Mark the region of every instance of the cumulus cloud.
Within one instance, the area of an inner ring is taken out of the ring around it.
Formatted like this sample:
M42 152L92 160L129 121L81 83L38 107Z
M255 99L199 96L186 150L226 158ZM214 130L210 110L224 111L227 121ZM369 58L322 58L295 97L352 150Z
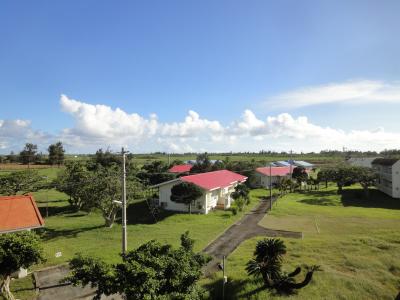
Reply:
M368 80L354 80L342 83L334 83L297 89L292 91L286 92L269 98L267 103L276 107L282 107L295 108L307 106L331 103L345 103L358 104L378 102L395 103L400 103L400 82L388 82Z
M15 120L0 120L0 149L7 149L11 148L20 149L25 142L32 142L40 144L47 142L51 136L49 134L33 129L29 120L23 120L17 119Z
M233 151L286 150L292 149L296 151L318 151L324 149L340 149L344 146L351 149L368 150L382 150L386 148L400 148L400 133L386 131L382 128L366 128L362 130L344 130L315 124L305 116L295 117L288 113L284 113L264 118L257 117L255 113L247 108L238 119L224 125L216 120L210 120L191 110L187 114L181 121L171 122L160 122L155 113L145 117L135 113L129 113L119 108L114 108L104 105L95 105L72 99L62 94L60 101L61 109L66 113L72 116L75 124L70 128L65 128L61 132L51 135L32 129L30 122L25 120L0 120L0 150L21 149L24 142L32 142L37 143L45 149L51 141L61 140L71 152L91 152L101 147L104 148L109 146L113 149L128 145L131 151L138 152L164 151L171 152L193 152L203 150L225 152Z

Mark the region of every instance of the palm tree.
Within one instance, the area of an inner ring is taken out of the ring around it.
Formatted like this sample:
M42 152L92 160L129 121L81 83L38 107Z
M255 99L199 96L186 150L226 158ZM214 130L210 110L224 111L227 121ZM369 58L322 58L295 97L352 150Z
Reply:
M262 277L265 288L274 289L279 293L286 294L290 294L294 292L294 290L302 288L310 283L314 272L320 270L320 266L306 266L307 273L303 281L297 283L294 278L297 275L301 273L301 267L297 267L294 271L288 274L281 271L282 265L283 255L286 254L286 247L281 239L264 239L257 242L256 248L254 254L255 258L251 260L247 263L246 270L248 274L257 278Z

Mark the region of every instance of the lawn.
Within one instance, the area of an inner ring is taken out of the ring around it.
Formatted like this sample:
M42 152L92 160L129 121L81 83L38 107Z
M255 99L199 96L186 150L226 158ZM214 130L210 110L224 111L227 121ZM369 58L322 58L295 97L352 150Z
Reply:
M34 193L34 195L42 215L46 217L46 211L50 217L45 218L45 228L41 232L44 250L47 261L32 268L31 271L50 266L65 263L79 252L87 255L99 257L109 262L116 262L120 260L119 254L121 250L121 226L118 221L112 228L104 228L104 220L98 212L92 212L88 214L83 212L71 212L68 203L68 198L65 194L52 190L44 190ZM148 241L154 239L164 243L169 243L178 247L180 243L180 235L188 229L195 242L195 250L200 251L233 223L258 204L259 198L266 195L266 191L261 189L251 191L251 202L249 206L245 207L244 211L234 216L230 211L215 210L207 215L166 212L160 216L160 220L155 223L147 208L146 203L142 201L130 204L128 208L128 250L135 248ZM19 280L14 280L11 285L16 297L23 299L33 299L35 295L30 277ZM61 257L56 257L57 252L61 252Z
M331 186L327 189L286 195L277 202L272 211L259 224L269 228L299 231L305 232L303 240L291 239L284 239L288 252L285 258L284 267L286 271L292 271L297 265L308 264L319 264L324 271L315 273L312 283L297 294L289 297L275 295L262 289L260 283L246 276L245 263L252 257L256 242L262 237L246 241L228 258L227 269L229 280L227 287L227 299L371 299L394 299L400 288L400 201L386 196L378 191L372 189L370 199L366 201L360 187L354 186L345 189L343 195L337 195L335 186ZM214 278L203 280L202 284L211 291L211 296L218 300L221 290L221 274L217 274ZM303 278L304 274L299 276L298 280Z
M83 212L70 212L66 195L55 191L38 191L35 196L41 211L45 217L47 209L49 217L45 219L46 226L42 233L43 243L47 261L42 267L66 262L77 252L100 257L110 262L115 262L119 260L118 254L121 249L121 226L118 222L111 228L104 227L104 221L99 212L92 212L88 214ZM207 215L165 212L160 216L160 220L155 224L147 208L146 203L142 201L128 205L128 248L132 249L150 240L154 239L177 246L180 242L179 238L184 231L189 230L192 237L196 241L195 248L198 252L203 248L230 225L241 217L244 212L234 216L228 211L215 210ZM246 212L257 204L259 198L266 192L263 190L253 190L251 194L252 202L245 210ZM61 252L62 257L55 257L56 252Z

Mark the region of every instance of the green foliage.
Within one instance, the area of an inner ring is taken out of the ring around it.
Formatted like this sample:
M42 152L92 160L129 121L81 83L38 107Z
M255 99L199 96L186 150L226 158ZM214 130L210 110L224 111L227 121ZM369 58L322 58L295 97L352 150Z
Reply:
M49 155L48 159L50 164L52 165L56 164L59 166L63 164L64 162L65 157L64 156L65 151L63 147L62 142L58 142L54 144L51 144L48 148Z
M100 149L96 151L95 155L91 157L91 158L87 163L87 169L91 171L97 170L96 169L100 166L105 167L109 167L113 165L120 165L122 161L122 156L115 153L112 153L108 148L105 152L101 147Z
M293 169L292 178L294 179L299 183L306 182L308 178L308 175L305 169L306 168L300 167L296 167Z
M171 190L171 195L170 197L171 201L188 205L189 214L190 212L191 214L191 205L193 201L194 201L203 195L203 192L199 187L192 183L186 182L182 182L173 186Z
M205 153L204 153L197 155L196 159L196 163L193 166L190 172L193 173L202 173L211 171L212 167L212 164L210 160L209 156L206 151Z
M29 164L36 161L37 157L36 158L37 149L37 145L32 144L30 143L26 143L24 149L20 152L19 156L20 160L23 164Z
M242 198L245 200L245 204L247 204L249 200L249 195L250 189L244 184L239 184L235 186L235 191L231 193L231 197L236 201L238 199Z
M21 192L24 194L34 192L44 187L44 181L43 179L36 170L27 169L29 170L18 171L12 172L2 176L0 176L0 194L11 195L15 195Z
M142 170L142 171L137 174L137 177L141 179L144 182L150 185L154 185L158 184L162 182L168 181L173 179L176 178L175 174L169 173L168 172L168 166L165 162L161 161L153 161L153 162L143 165Z
M11 274L21 268L28 268L34 264L44 260L43 252L40 241L37 235L32 232L24 231L26 232L10 233L0 235L0 269L1 291L10 299L14 299L9 288Z
M231 206L230 210L232 213L232 215L237 215L238 211L238 208L235 206Z
M305 279L301 282L297 284L293 278L301 272L301 268L297 267L294 271L288 274L282 271L282 263L283 255L286 254L286 247L281 239L272 239L265 239L258 241L254 254L255 257L247 263L246 270L248 274L257 278L262 277L265 286L270 289L275 289L278 293L289 294L294 293L294 290L302 288L309 284L315 271L319 271L320 267L315 265L310 267L306 266L307 272Z
M64 170L58 174L57 178L55 181L56 188L58 191L63 192L69 196L69 202L72 208L79 210L84 208L85 200L87 196L85 187L90 183L90 173L82 162L78 161L71 161L66 163L66 166Z
M100 299L102 294L109 295L118 293L126 295L127 299L203 299L203 291L196 287L196 283L202 275L201 269L208 260L203 254L197 254L192 251L193 241L187 243L189 238L186 232L181 238L183 244L177 249L173 249L172 246L167 244L163 245L154 240L146 243L134 250L128 252L121 263L111 265L105 263L98 259L79 255L72 259L70 263L72 274L65 279L71 282L75 285L90 285L97 288L95 299Z

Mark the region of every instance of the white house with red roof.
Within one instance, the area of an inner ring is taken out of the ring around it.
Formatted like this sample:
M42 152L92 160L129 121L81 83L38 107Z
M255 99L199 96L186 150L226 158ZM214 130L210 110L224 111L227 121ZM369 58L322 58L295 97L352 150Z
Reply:
M184 164L180 165L176 165L172 167L168 170L168 172L173 173L179 174L184 173L188 173L192 169L193 165L189 164Z
M194 184L203 190L204 192L202 196L196 200L192 206L192 211L194 212L206 214L212 209L217 208L226 209L230 207L233 200L230 196L237 184L247 181L247 177L227 170L216 171L203 173L185 176L156 185L159 189L159 205L166 210L188 212L188 207L184 204L175 202L170 200L171 194L171 190L173 186L181 182L189 182Z
M281 178L290 178L291 176L291 172L293 172L293 168L291 167L271 167L267 166L269 167L260 167L255 170L255 173L257 185L267 188L269 188L271 183L272 184L276 184Z

